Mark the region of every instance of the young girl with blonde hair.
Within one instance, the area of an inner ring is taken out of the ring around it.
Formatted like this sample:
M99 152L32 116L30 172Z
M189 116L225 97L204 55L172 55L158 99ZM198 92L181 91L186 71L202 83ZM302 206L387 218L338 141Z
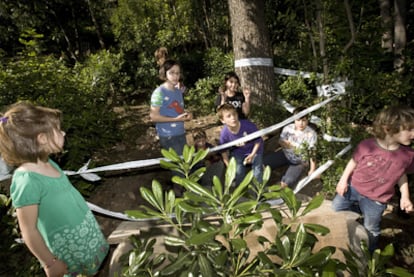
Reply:
M13 174L10 191L13 205L16 209L17 218L24 242L32 253L40 261L47 277L88 275L89 276L96 274L108 252L109 247L94 216L88 207L86 202L79 192L74 188L64 173L56 163L49 158L50 154L57 153L63 151L65 132L61 130L61 114L59 110L33 105L29 103L21 102L11 106L0 119L0 154L7 164L17 167Z

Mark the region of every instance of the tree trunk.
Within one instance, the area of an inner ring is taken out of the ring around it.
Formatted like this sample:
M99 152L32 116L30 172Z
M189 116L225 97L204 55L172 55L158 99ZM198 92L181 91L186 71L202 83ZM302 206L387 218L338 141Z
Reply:
M383 48L385 52L392 53L393 49L392 28L391 6L391 0L379 0L381 21L383 30L382 41L382 48Z
M91 18L92 21L94 25L96 34L98 38L98 39L101 49L105 49L105 45L103 37L101 33L101 30L99 25L97 21L94 13L93 8L91 5L90 0L86 0Z
M406 18L406 0L394 0L395 17L394 24L394 69L400 72L402 71L405 59L403 55L403 51L405 48L407 43L406 24L405 26Z
M240 76L241 86L250 88L252 95L252 103L258 105L266 103L272 103L276 99L275 88L275 79L272 55L268 31L265 23L264 8L264 0L258 0L254 1L246 0L228 0L230 13L233 46L235 61L236 73Z
M326 55L325 45L326 43L326 38L323 20L323 13L322 15L323 9L322 4L320 0L318 0L314 3L316 3L316 18L319 34L319 42L320 54L322 61L323 65L324 83L327 79L328 81L329 72L328 59Z

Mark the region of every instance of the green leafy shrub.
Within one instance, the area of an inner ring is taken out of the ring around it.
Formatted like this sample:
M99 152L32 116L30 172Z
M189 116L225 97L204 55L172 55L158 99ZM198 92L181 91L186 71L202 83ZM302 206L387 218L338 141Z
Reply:
M195 88L190 89L186 96L186 103L189 103L190 107L196 108L197 112L201 115L215 113L215 103L218 91L218 89L222 84L224 76L226 73L233 70L234 59L232 54L226 54L217 48L211 48L206 53L204 57L204 76L208 76L200 79L195 83Z
M73 69L66 66L63 62L51 56L36 56L30 51L31 55L23 53L18 59L10 60L6 63L0 65L0 107L4 108L9 105L21 100L30 101L36 104L60 109L63 113L63 128L66 132L65 154L59 157L61 165L70 168L77 168L85 162L95 151L111 144L119 137L116 127L115 115L108 100L110 96L111 86L115 87L117 73L119 68L116 64L110 67L112 55L106 52L92 56L90 61L82 66L78 65Z
M328 271L328 265L335 262L330 258L336 248L327 247L315 252L311 252L317 240L315 234L325 235L330 231L326 228L316 224L298 223L298 219L319 206L323 200L322 196L315 197L302 211L302 202L298 201L290 189L282 189L278 186L266 186L270 176L270 168L265 169L263 185L256 182L251 171L237 188L231 187L235 176L235 160L232 159L226 172L224 184L215 176L211 188L205 188L197 183L205 169L204 167L192 172L192 167L204 158L208 152L204 150L194 153L194 148L185 146L182 159L173 150L161 152L166 159L161 161L161 166L180 173L185 177L174 176L172 180L186 189L183 198L176 198L173 191L163 192L161 185L154 179L151 189L141 187L141 196L148 202L149 206L141 206L141 210L127 211L128 215L138 218L158 218L167 223L177 230L178 236L170 234L165 237L164 242L168 247L174 247L176 251L153 256L153 242L150 238L138 243L136 239L132 241L139 250L135 249L129 254L128 263L123 272L123 276L186 276L196 272L204 276L298 276L305 273L305 276L314 276ZM266 249L254 257L249 257L251 251L245 237L263 226L262 212L270 212L278 230L274 243L261 236L257 241ZM265 200L281 198L286 202L288 212L284 212L289 219L290 224L283 220L282 211L273 207ZM269 256L278 256L281 262L275 262ZM168 264L162 267L158 266L168 257Z
M145 238L131 237L133 249L123 257L125 265L122 276L191 276L195 274L199 276L337 276L347 271L355 276L389 276L412 276L406 269L386 266L393 253L392 246L388 246L382 251L378 248L371 257L366 247L362 245L364 257L359 257L352 250L344 250L346 264L332 258L332 254L336 251L336 247L326 246L316 251L314 247L317 241L316 235L327 235L329 228L317 224L300 222L300 218L322 205L323 195L316 196L305 207L289 188L281 189L280 185L266 186L270 176L270 168L265 169L262 185L253 179L253 174L251 170L238 187L231 187L235 176L235 160L231 159L224 178L224 184L218 177L214 177L212 187L204 187L197 183L206 169L203 167L192 171L193 166L206 157L208 150L202 150L196 153L194 147L185 146L182 157L178 156L173 149L161 151L166 160L161 160L161 167L180 173L184 177L174 176L172 181L186 188L183 197L177 198L172 190L163 192L161 184L154 179L151 189L140 187L142 197L146 200L148 205L142 205L139 210L125 211L129 216L142 219L155 218L173 228L176 232L169 231L164 238L164 245L169 249L159 254L154 251L156 241L153 237ZM261 245L263 250L252 256L247 238L252 232L260 230L264 223L263 213L270 214L277 228L277 233L273 241L259 235L256 243ZM267 200L282 199L287 208L273 208Z

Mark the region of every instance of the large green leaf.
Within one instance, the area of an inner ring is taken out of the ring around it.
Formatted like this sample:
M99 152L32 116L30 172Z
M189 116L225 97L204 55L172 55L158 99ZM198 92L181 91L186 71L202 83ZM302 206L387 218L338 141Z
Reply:
M182 239L177 237L171 236L165 236L164 239L165 244L171 246L185 246L185 240Z
M254 224L262 220L262 218L261 214L255 214L251 215L245 216L240 217L236 220L235 221L236 224Z
M213 230L213 231L204 232L196 234L192 234L191 237L186 240L186 244L189 245L201 245L212 241L217 234L217 230Z
M210 262L205 255L201 254L198 257L198 262L200 270L201 276L214 276L213 271L213 270L212 266Z
M161 150L161 154L167 159L173 162L175 162L177 163L181 161L181 159L180 157L173 148L170 148L167 152L167 150L162 148ZM161 159L160 163L162 161Z
M295 195L292 190L288 188L284 188L281 192L281 195L285 203L288 207L291 213L293 218L295 218L299 209L301 205L301 201L298 201Z
M248 201L242 202L234 206L234 210L235 210L241 213L241 214L245 214L250 212L255 209L257 205L257 201L253 200Z
M195 151L195 147L193 146L189 147L188 145L184 145L183 152L183 158L186 163L190 163L190 162L192 159Z
M390 268L386 269L386 273L394 275L400 277L414 277L414 274L411 273L406 269L399 267L392 267L394 268Z
M306 259L303 262L304 265L313 267L322 265L328 262L331 256L335 251L335 247L330 246L326 246L318 251L318 252L311 255Z
M310 212L311 211L319 207L320 207L324 200L324 196L322 195L318 195L312 199L308 204L304 210L302 211L301 215L303 216Z
M161 186L159 182L155 180L153 180L152 185L152 189L155 200L157 201L158 207L160 207L160 210L164 210L164 206L163 191Z
M160 205L158 203L155 197L154 196L153 192L149 190L150 189L144 187L140 187L141 196L150 204L155 208L159 210L160 211L162 211L162 209Z
M213 179L213 192L214 192L216 197L217 197L221 200L223 197L223 189L221 181L217 176L214 176Z
M193 259L190 252L179 255L178 257L175 261L168 265L162 270L163 274L168 275L166 276L175 274L181 270L186 267L193 262ZM179 274L175 275L176 276Z
M235 238L237 239L231 239L230 242L231 246L232 244L232 249L236 251L237 252L241 251L247 248L247 244L245 240Z
M190 166L191 168L198 163L204 159L208 154L209 150L207 148L206 150L202 149L198 151L197 151L193 157L193 159Z
M303 224L299 224L299 225L296 231L295 241L294 243L292 256L291 261L293 262L299 257L303 250L303 247L305 243L306 237L307 235L304 227Z
M306 230L311 231L319 235L323 235L323 236L329 233L330 231L330 229L324 226L319 224L305 223L304 224L304 228L305 226Z

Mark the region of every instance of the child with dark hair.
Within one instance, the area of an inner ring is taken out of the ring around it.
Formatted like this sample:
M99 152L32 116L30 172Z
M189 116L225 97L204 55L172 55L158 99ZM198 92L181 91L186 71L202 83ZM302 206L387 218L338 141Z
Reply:
M394 106L382 110L377 116L373 124L373 131L374 137L364 140L358 144L339 181L336 188L337 193L332 204L334 211L352 210L363 214L363 225L367 229L369 237L369 248L372 253L376 249L381 230L381 218L387 204L395 193L395 185L398 184L401 193L400 208L408 213L414 211L410 196L406 172L410 170L414 159L414 150L409 147L414 137L414 110L408 107Z
M206 166L206 170L201 180L201 184L204 186L211 186L212 184L213 177L216 176L220 179L222 178L224 170L224 164L221 157L220 153L209 153L203 161L196 165L196 168L201 168L199 167ZM210 148L214 148L212 144L208 142L206 132L203 130L197 130L193 135L194 144L196 151L203 150Z
M317 141L317 133L309 126L308 117L304 116L295 120L294 123L285 126L280 134L279 143L282 149L280 149L275 152L267 153L264 157L264 165L269 166L273 169L285 166L289 167L281 179L281 187L289 187L293 189L295 187L304 171L308 168L308 175L312 174L316 168L316 160L308 153L315 148ZM294 110L293 114L295 115L304 110L305 110L305 107L299 107Z
M224 76L223 85L219 89L219 93L216 100L216 108L225 103L231 103L237 111L239 119L246 119L250 111L250 90L246 88L239 92L240 84L240 80L238 76L235 72L229 72Z
M184 110L184 104L183 93L177 86L180 80L181 70L179 63L173 60L165 60L160 68L160 79L165 82L155 89L151 96L150 118L154 122L160 141L161 147L165 149L173 148L181 156L185 144L187 144L184 125L184 122L192 120L192 114Z

